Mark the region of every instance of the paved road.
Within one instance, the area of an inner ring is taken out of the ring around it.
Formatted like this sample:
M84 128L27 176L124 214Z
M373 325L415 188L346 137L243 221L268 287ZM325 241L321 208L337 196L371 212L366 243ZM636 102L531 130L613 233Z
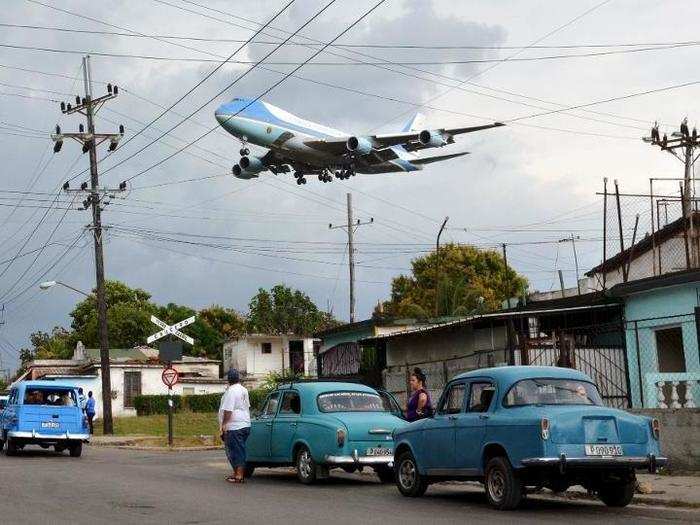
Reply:
M74 459L39 449L30 450L18 457L0 456L0 524L27 523L276 523L323 523L327 525L378 523L382 524L453 523L477 520L481 523L551 523L572 525L582 523L633 524L698 523L697 511L676 510L638 506L615 511L593 502L555 501L533 498L520 511L504 513L490 510L482 493L451 485L436 485L431 487L425 497L415 500L401 497L393 485L381 485L371 476L339 474L317 486L307 487L299 484L291 471L261 470L246 485L230 485L222 479L229 472L221 451L178 453L132 451L91 447L85 449L82 459Z

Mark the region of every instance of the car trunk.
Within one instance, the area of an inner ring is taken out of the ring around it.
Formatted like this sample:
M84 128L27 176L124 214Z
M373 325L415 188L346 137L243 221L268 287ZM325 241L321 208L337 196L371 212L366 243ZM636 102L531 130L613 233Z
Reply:
M337 419L344 424L348 431L348 441L388 441L387 437L390 438L394 429L405 424L402 420L388 413L347 412L334 414Z
M542 416L550 419L550 433L552 442L560 444L611 444L630 443L641 444L647 442L647 432L640 424L638 418L619 410L602 407L585 407L585 411L578 406L564 406L558 407L548 406L542 408Z

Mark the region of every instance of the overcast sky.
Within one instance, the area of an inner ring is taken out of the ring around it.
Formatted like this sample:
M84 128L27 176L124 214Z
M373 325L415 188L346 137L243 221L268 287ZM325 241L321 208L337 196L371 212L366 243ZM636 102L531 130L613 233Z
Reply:
M340 319L348 319L347 255L343 230L328 230L328 223L345 221L345 192L352 192L358 218L375 220L357 232L358 317L367 318L378 300L388 298L391 278L410 269L410 260L430 248L443 217L450 217L444 240L490 246L508 243L555 241L571 232L581 237L578 246L582 272L601 261L602 178L618 179L623 192L647 192L650 177L682 177L681 164L639 140L656 118L670 133L687 114L693 126L700 87L694 85L538 117L531 115L696 81L696 45L648 50L658 44L694 41L700 6L673 0L500 1L388 0L338 41L345 44L463 46L459 49L332 48L279 86L263 98L300 116L355 134L399 130L421 103L430 128L475 125L495 120L512 121L507 127L459 137L449 152L467 150L472 154L410 174L360 175L349 181L323 184L312 178L299 188L290 176L263 174L258 181L242 181L228 176L241 144L220 129L131 181L130 192L112 200L103 215L104 224L120 226L106 231L106 275L152 292L154 300L202 307L215 303L245 311L256 289L282 283L306 291L321 308L331 307ZM34 282L55 278L88 291L94 284L93 251L88 234L72 245L90 219L90 212L66 210L73 195L61 195L59 209L46 210L60 184L86 169L88 158L70 141L54 156L47 136L59 121L64 131L77 130L80 116L62 116L56 101L72 99L61 93L81 93L80 52L91 52L95 95L105 92L104 81L120 85L120 94L98 113L98 131L110 132L123 122L127 139L185 93L241 44L233 42L144 38L2 27L0 44L44 48L39 51L0 46L0 156L3 166L0 187L0 261L54 243L0 268L0 303L5 303L0 349L4 367L15 368L17 353L33 331L69 324L68 313L79 297L65 288L40 292ZM285 4L279 1L151 0L110 2L17 0L5 6L0 23L114 32L245 40ZM236 96L257 96L295 66L270 63L306 60L317 48L299 45L284 47L211 102L161 140L104 175L103 186L111 187L145 170L215 126L214 108ZM244 63L226 65L148 130L106 159L106 145L100 149L100 170L107 170L174 126L252 66ZM567 286L576 283L570 244L510 245L509 262L529 279L532 291L557 288L556 268L564 270ZM338 0L292 41L299 43L331 40L376 2ZM273 43L299 28L327 2L297 0L256 40ZM275 47L256 43L235 56L241 63L259 60ZM628 201L624 209L627 230L635 212L641 210L641 234L649 229L649 216L639 202ZM105 56L96 53L186 58L194 60L174 61ZM158 230L161 240L133 237L133 228ZM542 46L648 44L630 47L544 48ZM598 56L521 60L534 57L592 54ZM214 178L191 183L167 184L208 175ZM86 18L48 8L46 4L80 14ZM177 242L173 239L207 243L210 247ZM86 179L83 173L72 182L74 188ZM403 67L392 62L423 62Z

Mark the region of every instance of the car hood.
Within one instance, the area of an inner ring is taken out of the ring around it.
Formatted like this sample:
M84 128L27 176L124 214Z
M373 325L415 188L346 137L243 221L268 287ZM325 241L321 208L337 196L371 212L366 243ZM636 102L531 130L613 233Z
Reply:
M345 413L333 413L333 417L345 426L348 431L348 439L351 441L374 441L378 439L383 439L383 435L391 437L393 430L406 425L405 421L389 413L357 412L347 412Z
M648 422L646 418L634 415L621 410L606 407L590 406L547 406L537 407L537 414L550 420L550 433L552 442L563 444L645 443L648 439Z

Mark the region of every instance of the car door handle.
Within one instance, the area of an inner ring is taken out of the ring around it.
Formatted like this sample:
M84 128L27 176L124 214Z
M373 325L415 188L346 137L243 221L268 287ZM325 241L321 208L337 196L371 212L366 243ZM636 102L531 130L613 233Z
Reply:
M450 415L448 419L454 421L458 419L459 418L455 415Z
M485 420L489 418L489 416L484 414L480 414L482 415L479 415L479 419Z
M271 422L267 422L266 424L265 422L265 426L270 427L272 426L272 423Z
M290 426L293 427L297 427L297 423L291 423Z

